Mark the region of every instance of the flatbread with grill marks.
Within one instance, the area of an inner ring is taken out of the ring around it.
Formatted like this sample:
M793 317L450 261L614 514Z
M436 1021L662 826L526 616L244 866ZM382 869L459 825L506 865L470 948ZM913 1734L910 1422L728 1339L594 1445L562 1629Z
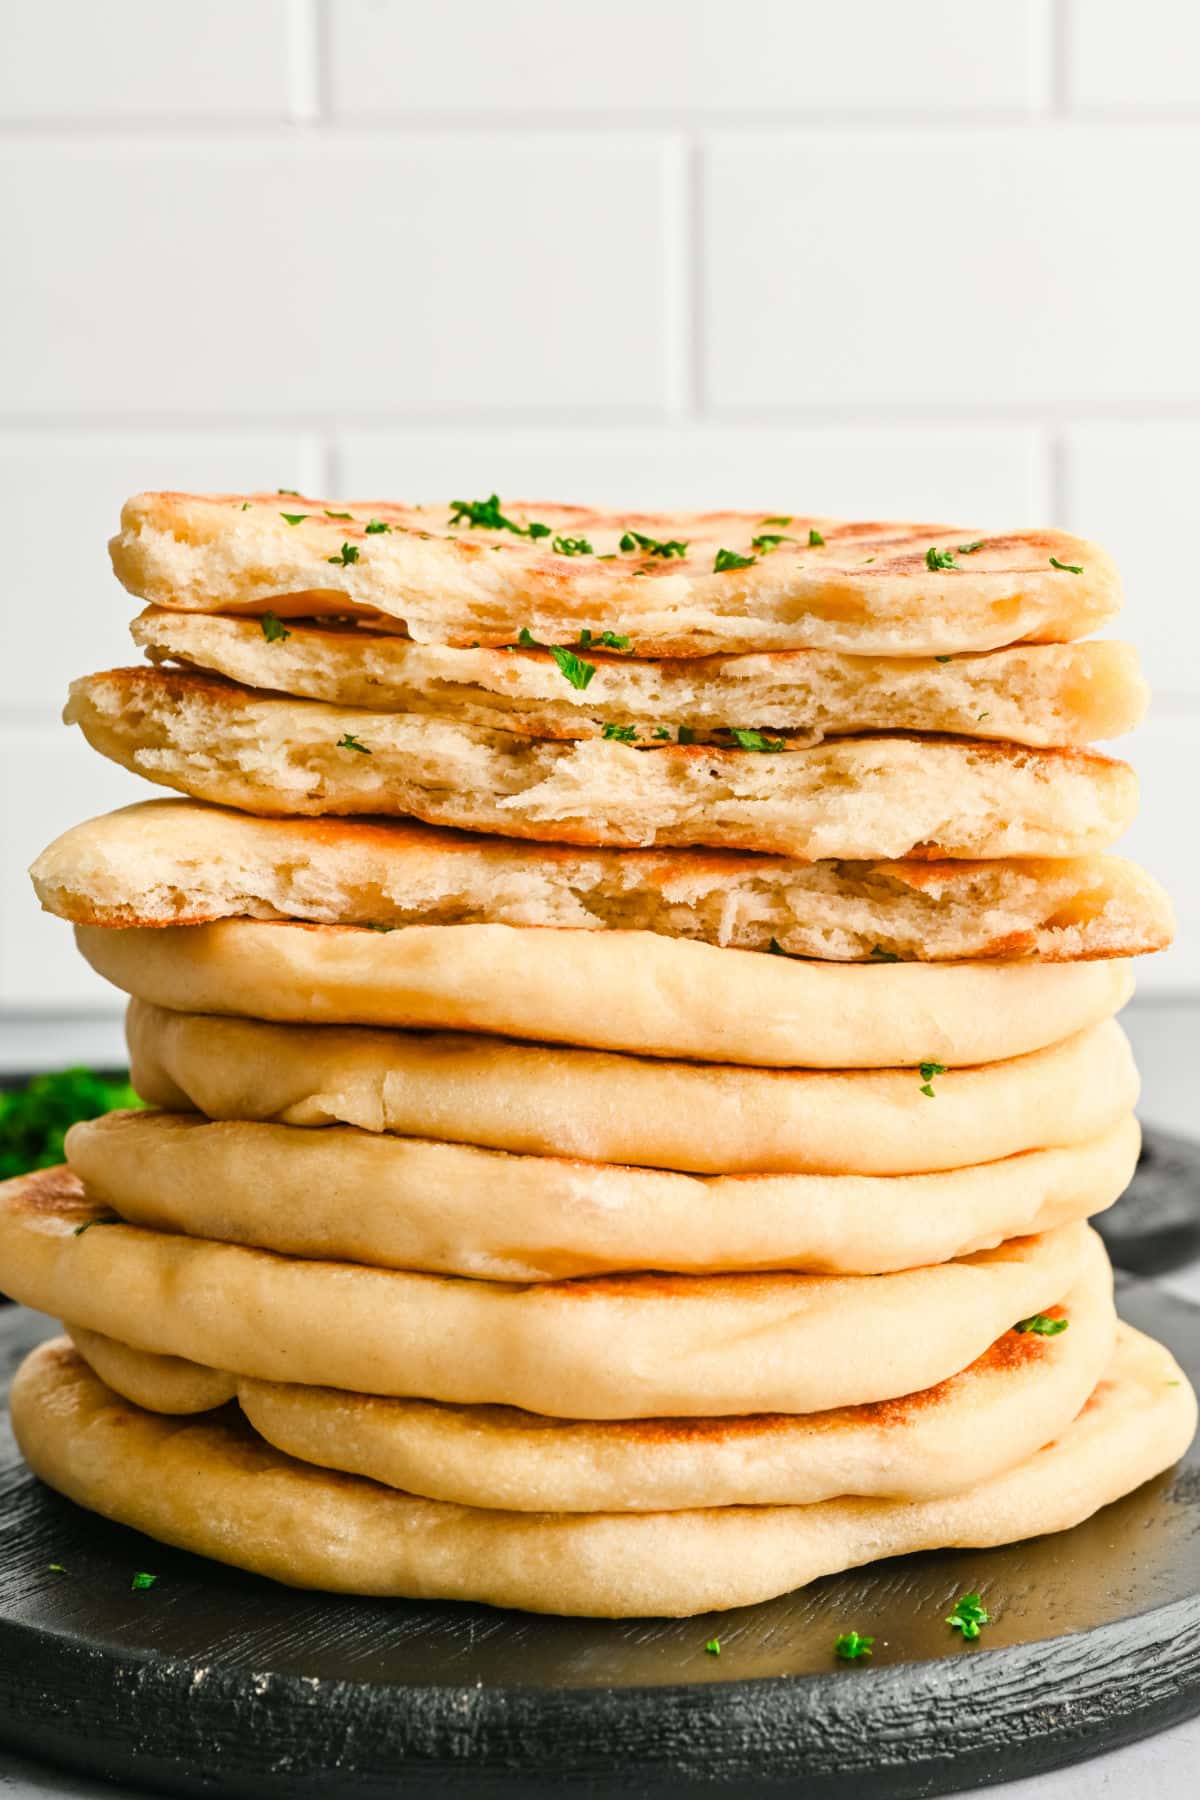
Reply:
M146 778L199 797L262 814L413 815L429 822L536 840L611 846L714 846L784 854L811 861L829 858L1071 856L1107 849L1132 821L1137 801L1137 778L1129 765L1082 750L1040 750L976 740L887 734L835 738L788 752L785 740L761 739L733 749L674 744L649 749L595 739L566 744L483 730L424 715L371 712L249 690L191 671L133 668L94 674L73 683L64 718L79 725L94 748Z
M418 641L467 645L515 644L523 630L542 643L578 644L583 632L624 635L641 657L807 648L908 656L986 649L1019 641L1068 642L1100 627L1119 609L1121 591L1113 563L1098 546L1054 529L985 534L974 528L928 524L857 522L763 513L615 513L558 504L514 503L485 514L493 524L475 524L443 502L420 507L381 501L341 502L263 494L211 496L152 491L128 500L110 550L116 574L132 593L157 605L202 612L273 611L282 616L365 614L397 624ZM722 550L749 563L720 566ZM567 542L592 552L563 553ZM517 529L495 528L497 515Z

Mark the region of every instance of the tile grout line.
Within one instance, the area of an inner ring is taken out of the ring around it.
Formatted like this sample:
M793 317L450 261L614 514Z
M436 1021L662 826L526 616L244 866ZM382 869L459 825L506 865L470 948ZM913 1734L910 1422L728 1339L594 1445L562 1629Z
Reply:
M1070 97L1071 28L1068 10L1068 0L1051 0L1049 53L1050 57L1050 90L1052 111L1055 117L1062 118L1073 116Z
M0 440L20 441L31 434L43 441L105 435L182 434L217 438L231 431L258 431L297 434L346 430L423 435L468 430L497 431L548 429L572 439L594 433L631 433L662 429L667 422L657 405L625 410L578 406L563 412L550 403L543 407L503 407L431 412L346 412L336 409L284 413L255 411L202 414L183 412L5 413L0 409ZM1179 403L1134 401L1091 406L1069 403L1049 409L984 402L963 407L887 401L871 405L858 402L746 407L728 405L706 412L696 423L717 431L862 428L867 430L950 429L976 432L1052 430L1079 425L1143 428L1200 425L1200 398Z
M296 122L315 123L345 142L403 143L422 136L509 137L646 135L670 130L768 136L899 132L931 139L962 129L1018 135L1032 128L1069 131L1081 126L1200 130L1200 106L1068 105L1058 96L1050 112L1033 105L990 112L948 112L944 115L877 109L860 111L775 111L710 113L698 108L622 113L581 110L573 114L522 112L509 115L474 112L401 116L361 115L352 120L335 117L328 92L328 60L318 44L315 50L304 44L294 60L303 114L291 107L277 118L261 119L234 110L184 118L78 120L62 117L37 120L0 119L0 141L56 148L125 140L140 148L152 139L210 149L214 138L233 132L248 145L291 142ZM1056 53L1053 66L1057 86L1060 60ZM315 0L296 0L311 7Z
M1049 518L1052 524L1065 528L1068 511L1067 445L1061 428L1055 428L1050 431L1046 440L1046 451Z
M288 0L287 19L287 86L290 126L311 126L321 119L323 112L320 61L320 29L317 9L320 0ZM280 136L290 135L285 127Z
M695 333L694 282L694 233L697 221L693 189L694 176L690 139L676 133L665 143L662 168L664 237L663 290L659 296L667 366L665 384L665 422L668 428L684 426L695 418L697 395L694 378L697 352Z
M705 209L707 196L707 172L705 146L702 136L695 136L688 143L689 179L688 199L691 210L689 237L689 271L691 381L694 417L707 423L709 414L706 344L708 323L708 296L706 274L707 226Z

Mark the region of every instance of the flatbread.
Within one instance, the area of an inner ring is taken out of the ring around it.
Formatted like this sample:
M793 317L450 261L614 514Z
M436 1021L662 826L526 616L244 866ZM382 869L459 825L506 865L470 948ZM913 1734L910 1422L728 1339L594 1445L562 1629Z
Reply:
M109 1216L65 1169L39 1171L0 1185L0 1287L22 1302L129 1345L240 1375L370 1393L511 1406L556 1417L599 1419L814 1411L911 1394L964 1369L1015 1322L1061 1301L1077 1280L1089 1243L1088 1228L1078 1223L937 1267L866 1277L774 1275L673 1276L645 1274L546 1284L503 1284L304 1260L112 1222L77 1228Z
M1165 1348L1123 1326L1114 1360L1083 1412L1062 1436L1016 1468L950 1497L914 1502L845 1498L803 1507L733 1507L641 1514L513 1514L416 1499L362 1478L317 1470L271 1449L233 1412L180 1423L141 1410L115 1396L63 1340L38 1347L19 1369L12 1391L12 1425L34 1473L78 1504L169 1543L295 1586L362 1594L467 1600L534 1611L611 1617L682 1616L759 1602L834 1572L898 1554L943 1547L990 1546L1070 1528L1172 1464L1189 1444L1196 1425L1196 1396Z
M965 1470L974 1484L1024 1461L1068 1427L1097 1385L1113 1355L1116 1328L1110 1267L1099 1239L1092 1238L1078 1281L1060 1305L1045 1310L1057 1334L1007 1331L967 1369L930 1389L892 1401L805 1415L768 1414L736 1419L656 1419L597 1423L551 1419L505 1407L458 1407L232 1377L206 1370L212 1407L236 1396L255 1430L277 1449L317 1466L362 1475L403 1491L458 1504L525 1512L643 1512L723 1505L805 1505L846 1494L922 1500L961 1490ZM187 1372L197 1366L154 1357L68 1326L76 1347L108 1387L137 1404L171 1414L197 1411Z
M502 513L519 531L452 524L450 505L417 507L382 501L332 502L301 497L143 493L127 501L110 552L116 574L131 593L162 606L203 612L271 609L282 615L366 613L400 622L418 642L514 644L523 628L545 643L573 644L584 629L630 636L635 653L652 656L815 647L881 654L918 655L1083 637L1109 619L1121 604L1116 567L1098 546L1056 530L983 535L978 529L925 524L847 523L826 518L744 513L618 513L538 502L505 504ZM757 559L748 567L714 570L720 549ZM564 538L588 543L595 554L562 554ZM953 568L929 568L934 549L952 553ZM620 539L634 532L661 545L660 553ZM773 549L751 543L762 534L781 537ZM546 526L545 536L524 536L530 520Z
M734 726L792 733L815 743L824 735L883 730L935 732L1053 747L1113 739L1139 724L1149 696L1133 645L1106 640L1064 645L1026 645L952 658L865 657L819 650L653 660L591 647L579 652L594 671L583 688L572 685L548 649L432 646L346 622L293 619L278 627L259 618L147 608L130 626L134 640L154 663L171 662L224 676L249 687L378 711L433 714L482 728L541 738L601 737L606 726L630 741L653 745L685 728L701 742Z
M918 961L1035 956L1046 962L1132 955L1165 947L1174 932L1170 903L1159 885L1134 863L1110 856L1054 861L804 863L732 852L581 850L472 836L405 821L260 818L190 800L160 799L133 805L72 827L40 854L30 872L43 907L78 923L111 926L191 924L238 915L379 926L491 923L592 931L630 929L764 952L774 942L793 955L842 961L898 957Z
M135 1110L79 1122L67 1133L67 1158L91 1196L133 1224L309 1257L504 1281L554 1280L647 1268L686 1273L783 1269L814 1273L884 1273L948 1260L1098 1213L1120 1197L1136 1167L1141 1132L1131 1114L1094 1140L939 1173L889 1177L811 1175L700 1177L660 1170L503 1153L334 1125L317 1130L255 1122L209 1122L197 1115Z
M95 1373L118 1394L143 1408L171 1415L185 1415L214 1410L237 1396L238 1378L193 1361L137 1349L117 1339L68 1322L64 1326L74 1346Z
M132 1083L145 1101L172 1111L195 1109L217 1119L254 1119L310 1127L336 1123L529 1154L717 1174L810 1173L893 1175L962 1167L1028 1150L1082 1142L1113 1127L1137 1102L1137 1075L1126 1038L1114 1020L1094 1026L1055 1046L1007 1061L922 1075L921 1070L776 1070L658 1060L561 1046L550 1047L464 1034L287 1025L168 1011L134 999L127 1021Z
M622 846L703 844L793 855L802 859L902 857L914 851L948 857L1073 856L1104 849L1131 823L1137 801L1137 779L1129 765L1079 750L1041 750L969 740L889 735L837 738L792 753L673 744L652 750L600 739L564 744L491 732L424 715L370 712L281 696L265 696L192 671L136 668L91 675L73 683L63 718L79 725L94 748L136 773L199 798L262 813L412 815L430 822L518 837Z
M664 1056L764 1066L849 1068L994 1061L1043 1047L1116 1013L1133 992L1128 962L838 965L776 958L635 932L584 933L493 925L410 927L383 934L367 929L226 919L206 926L75 929L78 946L92 968L129 994L179 1011L244 1015L262 1020L464 1030Z

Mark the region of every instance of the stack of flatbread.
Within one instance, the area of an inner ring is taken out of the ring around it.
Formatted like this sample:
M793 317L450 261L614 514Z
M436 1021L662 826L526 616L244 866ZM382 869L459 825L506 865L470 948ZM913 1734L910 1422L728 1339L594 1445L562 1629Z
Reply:
M1172 1463L1193 1435L1196 1400L1168 1351L1116 1321L1107 1256L1086 1220L1118 1198L1137 1160L1136 1072L1115 1015L1131 992L1131 959L1170 941L1170 905L1149 875L1106 852L1134 813L1133 772L1089 747L1136 724L1146 697L1131 648L1084 638L1117 610L1118 580L1098 547L1053 531L1008 534L761 514L623 515L489 498L431 506L154 493L130 501L111 549L118 577L145 605L132 631L148 662L80 679L65 713L97 750L176 793L75 827L42 853L32 878L93 967L128 994L132 1079L148 1106L74 1127L68 1163L0 1189L0 1287L64 1320L68 1335L31 1356L13 1392L14 1425L32 1468L78 1502L161 1539L301 1586L614 1616L694 1613L757 1601L841 1568L924 1547L995 1544L1071 1526Z

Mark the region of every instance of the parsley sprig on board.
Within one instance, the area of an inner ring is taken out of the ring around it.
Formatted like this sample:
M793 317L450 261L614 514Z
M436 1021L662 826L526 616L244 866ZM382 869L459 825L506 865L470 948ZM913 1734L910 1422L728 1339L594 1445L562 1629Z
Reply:
M63 1071L36 1076L22 1088L0 1092L0 1180L63 1162L65 1134L72 1124L118 1109L137 1107L143 1104L128 1081L108 1078L81 1065Z
M991 1622L991 1616L984 1605L978 1592L972 1592L960 1597L945 1621L952 1629L960 1631L964 1640L971 1641L978 1639L983 1626Z

